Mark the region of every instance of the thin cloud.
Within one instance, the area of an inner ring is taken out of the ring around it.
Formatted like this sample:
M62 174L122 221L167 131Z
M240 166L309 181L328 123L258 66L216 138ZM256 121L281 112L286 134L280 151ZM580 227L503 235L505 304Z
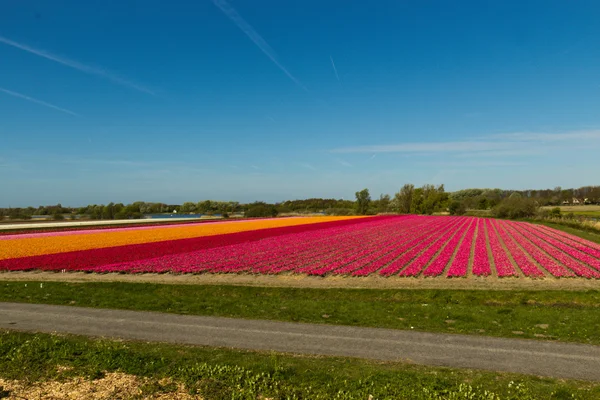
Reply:
M245 21L233 7L225 0L211 0L225 15L235 23L238 28L242 30L267 57L299 87L308 92L308 89L282 65L277 58L275 51L270 46L256 31L249 23Z
M317 169L317 168L310 164L306 163L301 163L300 166L303 166L301 167L314 171L318 170Z
M340 80L337 69L336 67L333 59L331 55L330 57L331 63L336 77L339 82Z
M341 165L345 167L352 167L352 164L342 159L336 159L337 162Z
M530 165L526 162L518 161L483 161L479 160L471 161L466 161L462 160L460 161L433 162L429 161L425 163L418 163L418 165L428 166L433 165L447 167L459 168L470 167L494 167L515 166L519 166Z
M546 133L526 132L522 132L499 134L490 135L488 138L506 139L516 141L526 141L549 142L589 139L600 139L600 130L582 130L578 131L573 131L561 133Z
M404 143L389 145L373 145L350 147L339 148L331 150L334 153L371 153L374 155L377 153L411 153L434 152L449 152L482 151L503 150L511 147L509 143L495 142L473 141L458 141L456 142L435 142L431 143L423 142Z
M75 116L80 116L74 112L64 108L59 107L55 105L27 96L23 94L19 93L6 89L0 87L0 91L9 95L29 101L50 108Z
M521 157L539 155L548 151L554 151L567 148L571 150L580 149L587 149L600 146L600 130L583 130L558 133L547 133L525 132L498 134L477 137L470 140L465 140L438 142L407 142L395 144L379 145L372 145L335 148L329 151L337 154L360 153L372 153L371 159L380 153L400 153L405 156L423 154L446 154L461 158L484 157Z
M541 149L536 146L535 147L529 146L515 146L515 149L505 150L484 151L476 152L472 152L458 153L454 154L455 158L471 159L476 158L489 158L512 157L521 157L534 156L542 154Z
M13 47L58 63L91 75L95 75L111 81L120 85L131 88L144 93L152 95L156 94L149 89L100 68L94 67L63 57L58 56L48 52L28 46L24 44L16 42L4 37L0 36L0 42Z

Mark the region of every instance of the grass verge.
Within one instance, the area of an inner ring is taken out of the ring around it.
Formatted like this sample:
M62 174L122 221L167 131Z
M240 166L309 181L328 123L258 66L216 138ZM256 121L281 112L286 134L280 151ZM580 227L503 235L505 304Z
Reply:
M104 373L116 371L154 379L157 385L149 385L145 394L168 391L170 387L161 387L159 380L167 377L184 384L189 393L199 393L205 400L218 399L368 399L370 395L374 399L485 399L489 400L574 399L596 399L600 397L600 383L550 379L525 375L421 366L402 363L380 363L348 358L312 357L211 348L89 339L76 336L63 336L5 331L0 333L0 378L25 380L29 382L66 379L75 376L84 376L92 379L102 377Z
M105 308L165 312L183 314L345 325L426 331L566 341L600 345L600 291L509 291L397 289L318 289L209 285L181 285L113 282L78 283L50 282L0 282L0 301L53 304Z

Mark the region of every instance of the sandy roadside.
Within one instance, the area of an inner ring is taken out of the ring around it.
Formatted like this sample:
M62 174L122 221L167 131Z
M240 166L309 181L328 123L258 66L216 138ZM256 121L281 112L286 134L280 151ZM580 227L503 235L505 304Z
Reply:
M0 281L46 281L69 282L119 282L188 285L228 285L270 287L323 288L361 288L384 289L448 289L471 290L600 290L600 280L590 280L579 278L547 278L543 279L478 277L472 276L465 278L447 278L443 277L429 278L381 277L377 276L357 277L344 277L340 276L322 277L289 274L275 275L227 274L121 274L115 273L101 274L78 272L58 272L34 271L20 272L0 272Z

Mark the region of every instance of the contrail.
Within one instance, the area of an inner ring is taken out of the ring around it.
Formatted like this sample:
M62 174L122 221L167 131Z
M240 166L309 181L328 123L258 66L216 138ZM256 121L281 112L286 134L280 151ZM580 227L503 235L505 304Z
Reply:
M0 36L0 42L13 47L64 65L88 74L99 76L106 79L123 86L125 86L150 95L155 95L154 92L144 87L101 69L83 64L79 62L55 55L45 51L33 48L24 44L18 43L4 37Z
M16 97L35 103L54 109L74 116L79 116L79 115L71 111L40 100L15 92L5 89L0 87L0 91L12 96Z
M276 53L269 45L254 29L250 24L246 22L232 6L225 0L211 0L214 4L244 32L265 55L281 70L296 84L304 90L308 92L308 89L283 66L277 59Z
M330 58L334 72L335 72L335 75L338 81L340 81L340 79L333 59L331 55Z

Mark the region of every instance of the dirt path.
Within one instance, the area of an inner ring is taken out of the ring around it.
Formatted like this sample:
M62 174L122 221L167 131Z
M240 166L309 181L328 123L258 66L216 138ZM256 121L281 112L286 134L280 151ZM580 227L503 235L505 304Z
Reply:
M69 272L65 273L40 271L28 272L0 272L0 281L49 281L72 282L119 282L198 285L228 285L307 288L364 288L387 289L447 289L478 290L581 290L600 289L600 280L589 280L581 278L555 278L533 279L522 277L513 277L501 278L469 276L465 278L423 277L418 278L393 276L387 278L378 276L356 277L334 276L321 277L293 274L267 275L233 274L122 274L115 273L103 274L77 272Z
M323 325L180 315L161 313L13 303L0 303L0 329L66 333L115 338L248 349L253 350L354 357L379 360L412 362L418 364L503 371L555 377L600 381L600 346L596 346L550 342L417 332L386 329Z

